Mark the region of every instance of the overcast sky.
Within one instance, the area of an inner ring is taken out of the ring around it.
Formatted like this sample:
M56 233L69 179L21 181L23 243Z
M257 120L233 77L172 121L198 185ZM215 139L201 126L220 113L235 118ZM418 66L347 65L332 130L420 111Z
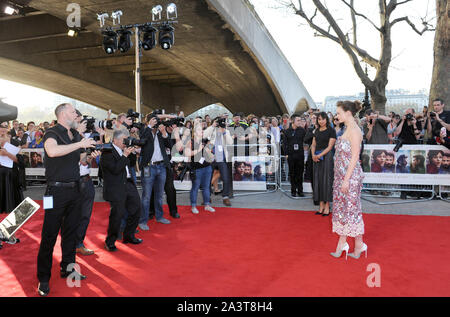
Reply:
M348 56L339 44L323 37L315 37L314 32L301 17L297 16L292 11L281 9L280 0L250 0L262 20L288 59L312 97L316 101L323 101L326 96L352 95L364 91L364 87L361 83L355 72ZM421 36L414 32L408 24L402 22L395 25L392 32L393 54L394 59L390 68L388 89L403 89L415 91L425 88L428 92L430 87L433 63L434 32L426 32ZM415 0L398 7L395 11L391 20L407 15L416 25L418 29L422 30L420 17L435 18L435 0ZM378 31L362 18L358 18L358 40L359 46L369 52L373 57L378 58L380 54L380 39ZM349 9L338 0L321 1L327 4L330 12L337 17L339 23L345 32L351 29L351 23ZM380 20L378 12L378 0L354 0L356 9L371 19L376 25L380 25ZM303 6L309 17L314 14L312 0L302 0ZM327 29L327 25L318 13L316 20L319 25ZM375 71L369 71L373 76ZM436 19L431 21L435 25ZM298 0L293 1L298 4Z
M349 58L339 45L326 38L314 36L314 31L299 17L288 10L280 8L279 0L250 0L261 18L298 75L314 100L319 103L327 96L353 95L365 90L354 71ZM398 23L394 28L392 33L393 49L393 60L389 74L389 80L388 89L404 89L414 91L424 89L428 91L430 86L433 62L433 52L434 32L427 32L421 36L412 31L407 23ZM55 100L54 94L38 89L5 81L0 79L0 98L5 97L4 101L23 109L33 107L34 109L47 106ZM420 30L420 17L435 17L435 0L415 0L399 7L395 12L392 18L408 15ZM366 50L373 56L378 58L380 51L380 41L378 32L362 18L358 18L358 28L359 32L358 41L360 47ZM349 10L338 0L321 1L327 4L331 12L338 17L338 21L347 32L351 27ZM356 9L379 25L378 6L378 0L355 0ZM310 17L314 13L311 0L303 0L305 10ZM317 22L324 26L323 21L318 13ZM373 71L368 72L373 75Z

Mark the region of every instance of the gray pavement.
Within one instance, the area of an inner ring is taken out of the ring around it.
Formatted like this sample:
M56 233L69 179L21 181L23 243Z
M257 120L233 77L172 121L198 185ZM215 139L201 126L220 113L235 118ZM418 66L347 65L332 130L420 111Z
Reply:
M402 201L398 198L392 197L384 198L376 198L370 197L369 199L382 203L395 202L400 202L399 204L379 205L367 201L363 199L362 204L363 212L368 213L406 215L422 215L445 216L450 216L450 202L439 200L424 200L426 199L417 200L410 198ZM248 194L248 192L236 192L235 198L231 199L232 207L238 208L263 209L278 209L307 211L314 211L318 210L318 206L314 206L310 193L304 198L298 198L294 199L278 190L277 192L241 196L241 194ZM29 197L35 200L42 200L45 189L44 187L29 187L24 193L25 197ZM189 192L179 192L177 195L177 203L184 206L190 205ZM224 207L221 196L212 194L211 199L214 207ZM102 195L102 188L96 188L96 196L95 201L100 202L104 201ZM201 194L199 193L198 203L202 202ZM165 196L164 203L166 204Z

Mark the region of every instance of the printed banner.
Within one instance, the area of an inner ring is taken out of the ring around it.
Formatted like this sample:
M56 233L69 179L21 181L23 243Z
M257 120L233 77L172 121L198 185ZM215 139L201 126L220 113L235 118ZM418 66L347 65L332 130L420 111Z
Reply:
M371 184L436 185L450 185L450 150L442 146L434 145L403 145L398 152L394 152L395 145L365 145L362 157L362 166L365 176L364 183Z
M251 156L247 157L243 156L237 156L233 158L233 165L232 172L233 186L234 190L266 190L266 157L262 156Z

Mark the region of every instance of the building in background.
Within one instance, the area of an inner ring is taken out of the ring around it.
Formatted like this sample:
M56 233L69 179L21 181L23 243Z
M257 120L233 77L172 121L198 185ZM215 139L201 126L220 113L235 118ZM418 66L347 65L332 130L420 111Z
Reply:
M422 112L423 106L428 106L429 98L427 90L423 89L417 92L412 92L402 89L395 90L387 90L386 93L387 100L386 107L386 113L387 113L392 111L396 113L402 113L409 108L413 108L417 112ZM336 105L338 101L343 100L357 100L364 101L364 93L360 93L356 95L338 96L330 96L326 97L322 105L319 109L323 111L328 112L336 113Z
M230 119L234 115L226 108L222 105L220 104L213 104L200 109L186 117L189 120L194 119L199 116L203 118L204 119L206 115L209 115L211 119L213 119L225 113L228 113Z

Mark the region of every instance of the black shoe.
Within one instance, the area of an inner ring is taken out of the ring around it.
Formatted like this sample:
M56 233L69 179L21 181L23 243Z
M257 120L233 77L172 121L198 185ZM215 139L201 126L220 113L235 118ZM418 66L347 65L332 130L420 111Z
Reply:
M149 216L149 220L150 220L154 219L155 215L154 213L150 213Z
M219 192L214 192L214 196L215 194L216 196L222 193L224 191L217 191Z
M315 213L315 215L322 215L324 213L322 213L318 211L318 212Z
M402 192L400 196L400 198L404 200L405 199L407 199L407 194L403 192Z
M296 197L296 193L295 192L291 192L291 196L294 197Z
M170 214L172 218L179 219L180 217L180 216L177 212L175 213L171 214L173 213Z
M117 251L117 249L115 245L109 245L105 243L105 249L108 251L113 252Z
M50 291L49 284L48 282L40 282L38 285L38 290L37 290L40 296L46 296L48 295Z
M304 196L303 192L297 192L297 196L300 197L304 197Z
M77 280L85 280L86 278L87 277L74 270L72 271L60 271L60 274L61 278L66 278L70 276L73 278L75 278Z
M135 237L131 238L124 238L123 241L124 244L131 243L131 244L135 244L135 245L139 244L143 242L143 240Z
M331 214L329 213L327 214L323 213L322 216L329 216Z

